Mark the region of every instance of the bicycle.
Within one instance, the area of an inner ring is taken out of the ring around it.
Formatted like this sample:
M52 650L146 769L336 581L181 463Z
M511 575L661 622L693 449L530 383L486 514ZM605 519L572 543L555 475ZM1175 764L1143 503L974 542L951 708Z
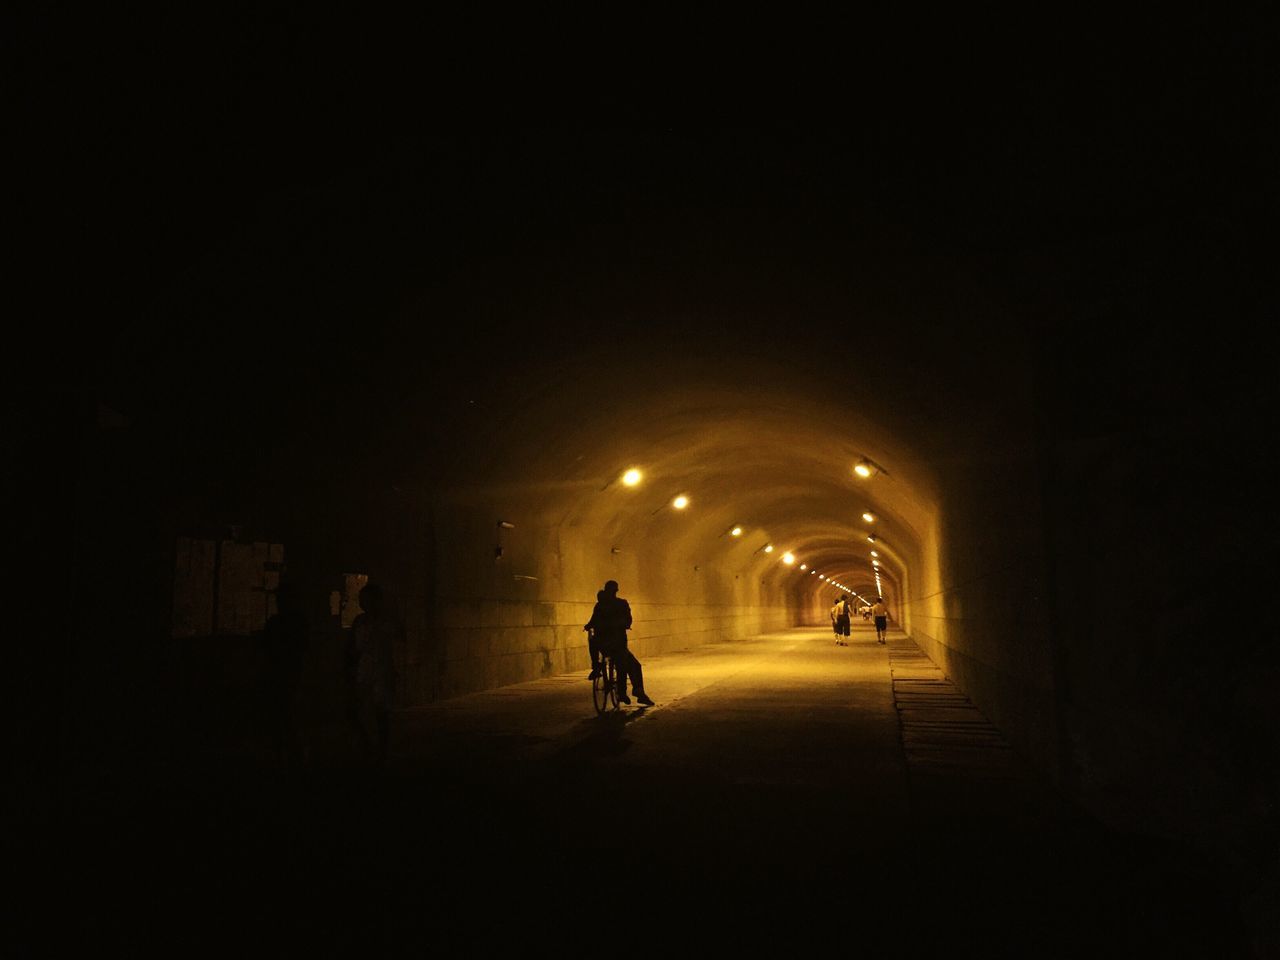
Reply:
M593 700L597 714L602 716L611 706L614 711L619 710L618 689L618 674L612 658L602 654L596 673L592 680L592 688Z

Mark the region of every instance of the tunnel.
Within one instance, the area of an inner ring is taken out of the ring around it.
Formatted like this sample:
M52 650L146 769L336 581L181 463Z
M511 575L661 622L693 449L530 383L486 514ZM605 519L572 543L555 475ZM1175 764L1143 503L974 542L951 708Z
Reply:
M302 595L311 630L300 695L315 744L343 736L343 656L362 588L384 589L402 633L396 650L396 723L438 723L424 739L439 763L416 766L420 787L383 786L366 820L409 831L430 820L432 839L388 841L387 856L428 860L455 835L499 822L501 844L540 834L520 816L564 816L555 778L585 778L633 739L682 757L688 744L662 724L693 723L694 683L674 691L681 664L710 663L725 677L751 663L761 685L803 696L792 647L830 658L830 608L839 595L884 600L892 631L886 651L856 620L850 703L870 698L888 725L875 726L895 771L863 768L869 797L892 780L902 816L928 807L915 793L930 766L900 761L916 732L896 721L927 695L962 722L965 743L994 744L1071 815L1054 821L1059 854L1095 845L1126 866L1108 884L1186 881L1166 903L1210 903L1202 943L1267 902L1274 841L1274 708L1264 678L1274 655L1250 632L1205 636L1223 617L1203 612L1221 585L1205 558L1227 561L1252 534L1260 353L1231 325L1260 322L1256 253L1221 218L1260 216L1234 189L1186 203L1172 181L1125 180L1095 192L1071 189L1075 173L1050 132L1013 152L931 165L921 131L899 118L897 149L869 152L844 134L696 130L510 131L405 139L320 158L279 143L271 168L234 155L227 184L181 214L143 213L138 230L168 240L153 280L110 323L85 334L82 390L23 427L25 441L59 469L62 515L31 519L43 538L72 544L64 723L82 831L94 833L113 803L122 809L175 809L213 784L235 783L248 824L258 815L259 780L232 744L250 740L262 632L290 581ZM648 718L600 734L583 681L590 666L584 629L604 582L630 602L632 645L659 705ZM697 795L709 824L807 820L806 735L768 755L796 777L793 793L761 773L733 788L753 793L736 808L719 782L695 786L665 768L659 804ZM908 841L936 845L892 874L940 910L967 882L953 865L984 849L989 810L960 824L945 801ZM555 734L521 731L514 706L532 690L578 697ZM362 800L365 771L336 764L298 809L332 811ZM782 730L810 713L820 738L855 737L865 731L825 701L789 711L763 693ZM1031 844L1028 806L1000 821L1002 850ZM698 875L724 892L753 876L768 887L799 871ZM460 717L508 718L513 728L468 741ZM185 161L149 169L180 196ZM716 699L704 726L737 722L733 703ZM990 868L1009 897L1016 858ZM1214 316L1221 335L1171 333ZM848 668L815 659L814 685ZM1114 171L1085 166L1095 189Z
M444 612L447 622L510 632L479 641L484 653L472 667L474 633L446 633L446 668L460 671L444 694L494 682L465 671L497 667L506 635L517 657L531 629L551 642L554 669L576 668L585 662L582 629L599 584L609 578L628 585L638 624L632 636L640 649L656 653L714 640L729 640L824 618L838 581L874 597L873 561L884 565L887 602L907 618L896 584L906 581L908 557L921 570L923 544L936 539L936 517L917 491L928 476L913 482L910 454L895 459L874 426L846 423L837 439L805 413L805 396L769 387L767 369L731 368L718 388L695 369L682 378L672 364L664 364L661 389L602 397L590 377L525 406L484 444L496 456L481 468L496 490L489 502L476 502L487 486L467 482L438 508L437 557L459 557L458 567L443 562L438 583L445 594L466 595L471 584L482 583L491 600ZM877 463L902 463L900 476L878 467L878 485L860 480L854 469L871 451ZM528 680L546 668L545 648L532 650L508 676ZM760 383L758 394L745 403L733 383ZM495 547L475 557L475 540L493 539Z

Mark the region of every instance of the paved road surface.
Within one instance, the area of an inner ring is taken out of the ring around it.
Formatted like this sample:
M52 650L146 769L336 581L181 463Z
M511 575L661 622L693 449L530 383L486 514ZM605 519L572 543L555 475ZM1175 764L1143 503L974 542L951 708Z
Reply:
M596 717L584 672L508 687L405 712L397 718L392 763L380 774L356 767L341 730L314 737L313 764L304 779L271 774L224 759L157 783L131 817L84 821L70 840L78 861L74 886L117 894L126 875L144 878L138 889L166 916L223 903L231 928L252 916L269 926L340 938L352 917L387 931L409 921L425 924L424 944L444 934L473 945L491 937L513 949L547 934L572 949L607 916L615 919L602 950L648 952L657 930L684 930L685 945L790 952L802 944L885 934L910 954L931 938L996 955L1074 955L1103 946L1143 951L1164 942L1231 955L1232 926L1198 869L1159 844L1116 836L1061 802L1021 764L997 733L900 633L878 646L872 631L858 627L849 647L836 647L828 629L804 628L647 659L644 676L657 705Z

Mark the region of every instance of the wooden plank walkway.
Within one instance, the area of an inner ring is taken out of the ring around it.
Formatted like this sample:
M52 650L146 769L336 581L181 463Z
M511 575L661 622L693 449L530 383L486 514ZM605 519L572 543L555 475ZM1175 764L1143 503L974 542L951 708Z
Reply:
M1000 732L915 644L905 634L891 633L887 640L894 701L899 719L903 750L914 787L925 786L928 780L1026 781L1031 773L1012 750Z

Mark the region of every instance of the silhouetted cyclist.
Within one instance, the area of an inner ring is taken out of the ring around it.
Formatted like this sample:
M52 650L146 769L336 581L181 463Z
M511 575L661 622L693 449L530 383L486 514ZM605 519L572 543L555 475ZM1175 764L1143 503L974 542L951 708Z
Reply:
M648 697L644 690L641 664L628 649L626 631L632 627L632 616L628 601L617 596L619 584L611 579L604 585L603 598L597 602L591 618L600 651L613 659L618 671L618 702L629 704L630 700L626 695L626 677L630 676L632 691L640 705L653 705L654 701Z

